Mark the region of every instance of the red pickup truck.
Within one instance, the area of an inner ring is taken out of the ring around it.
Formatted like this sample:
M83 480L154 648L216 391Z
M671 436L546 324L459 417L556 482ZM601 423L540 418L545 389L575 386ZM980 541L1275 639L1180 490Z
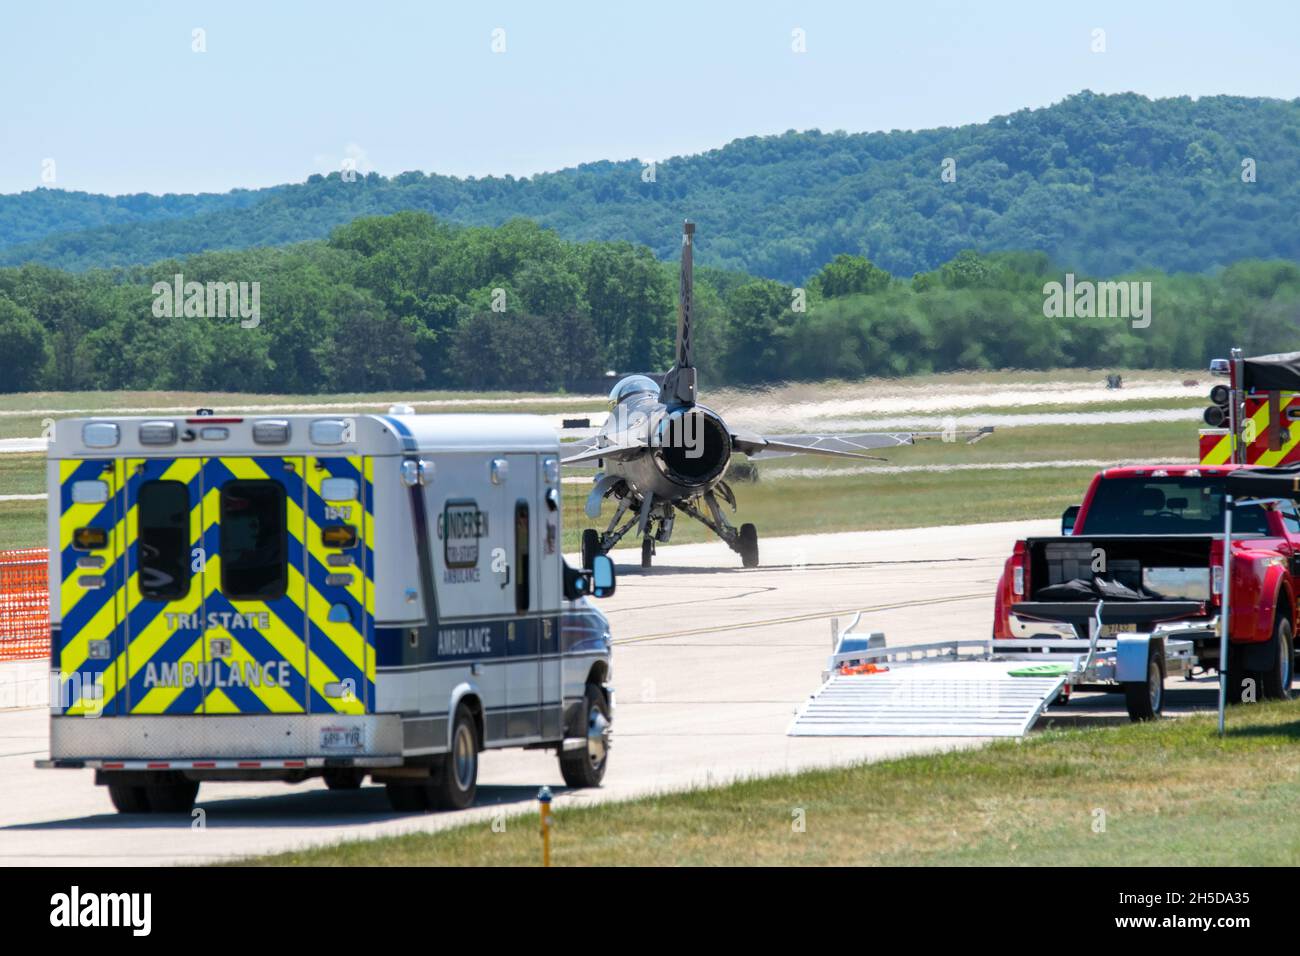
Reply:
M1241 465L1141 465L1107 469L1094 476L1081 505L1068 508L1062 518L1062 536L1017 541L997 587L993 637L1077 636L1072 623L1087 617L1079 603L1094 607L1103 600L1103 637L1123 631L1140 630L1193 641L1200 666L1219 669L1218 623L1222 592L1224 476ZM1294 667L1297 578L1300 573L1300 516L1293 501L1281 499L1238 506L1234 509L1228 699L1289 698Z

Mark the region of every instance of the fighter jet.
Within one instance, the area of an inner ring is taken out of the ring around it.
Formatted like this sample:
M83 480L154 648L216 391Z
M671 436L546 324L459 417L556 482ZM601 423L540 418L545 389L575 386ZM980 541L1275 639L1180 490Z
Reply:
M634 526L642 540L641 566L650 568L656 544L670 541L677 511L703 524L741 556L743 567L752 568L759 564L757 528L750 522L735 528L724 515L718 497L736 512L736 497L724 477L735 452L752 458L804 454L877 461L887 460L859 453L864 449L909 445L922 438L956 439L956 433L930 432L872 433L848 435L786 435L766 437L729 427L718 413L698 402L692 338L694 223L687 221L683 230L675 363L658 385L649 375L630 375L619 381L609 393L610 415L594 437L566 446L565 465L597 463L598 470L586 504L586 515L593 520L600 517L604 500L611 497L617 502L614 513L604 533L588 527L582 536L582 562L589 568L595 555L610 551ZM993 429L985 427L961 436L973 443Z

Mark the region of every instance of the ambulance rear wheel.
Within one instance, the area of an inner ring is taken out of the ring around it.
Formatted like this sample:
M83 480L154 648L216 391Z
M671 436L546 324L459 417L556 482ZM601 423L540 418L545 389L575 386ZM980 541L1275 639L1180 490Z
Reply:
M118 783L109 783L107 787L112 804L119 813L132 814L147 813L149 809L144 786Z
M589 528L584 530L582 536L582 567L587 570L592 569L595 557L601 553L601 538L598 531Z
M452 810L465 809L473 804L476 794L479 745L476 724L469 708L462 704L457 707L452 733L451 748L442 758L440 764L435 766L433 775L427 788L430 807L439 810Z
M652 565L652 560L654 552L654 543L653 539L649 537L645 537L642 542L641 551L641 567L648 570Z
M759 563L758 540L756 525L750 523L745 523L740 527L737 547L742 559L742 566L746 568L756 568Z
M602 781L608 761L610 724L608 703L603 688L589 683L586 688L585 701L586 719L583 726L586 737L585 746L571 751L561 751L559 760L561 772L566 785L576 788L598 787Z
M323 776L326 787L332 791L342 791L359 789L364 779L364 773L358 770L343 769L327 771Z
M386 783L386 795L393 810L400 813L426 812L429 808L429 803L426 789L423 785L415 784Z
M149 810L155 813L189 813L193 808L199 788L199 782L182 779L146 785L145 790Z

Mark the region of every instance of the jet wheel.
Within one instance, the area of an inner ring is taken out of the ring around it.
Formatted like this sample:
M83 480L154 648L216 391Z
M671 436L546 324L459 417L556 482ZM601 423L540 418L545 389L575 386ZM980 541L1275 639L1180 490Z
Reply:
M582 567L587 570L593 569L595 555L601 554L601 538L598 531L589 528L583 530L581 545L582 559Z
M759 563L758 540L756 525L750 523L744 523L739 530L737 548L742 558L742 565L746 568L756 568Z

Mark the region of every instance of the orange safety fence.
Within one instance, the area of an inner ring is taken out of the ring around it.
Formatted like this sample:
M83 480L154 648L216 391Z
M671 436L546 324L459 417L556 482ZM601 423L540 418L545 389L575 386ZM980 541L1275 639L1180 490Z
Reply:
M50 632L48 574L48 551L43 548L0 551L0 661L43 658L50 655Z

